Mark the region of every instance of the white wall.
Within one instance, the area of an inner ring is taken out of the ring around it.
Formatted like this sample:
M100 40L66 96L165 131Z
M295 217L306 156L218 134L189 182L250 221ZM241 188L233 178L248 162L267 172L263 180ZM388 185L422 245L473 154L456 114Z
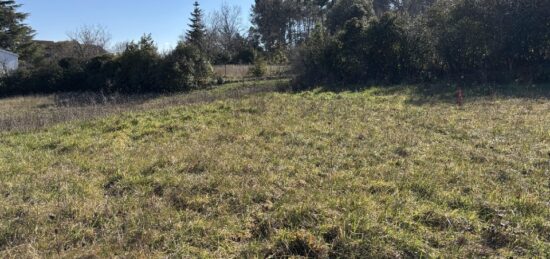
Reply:
M9 52L4 51L0 50L0 73L4 73L13 71L17 70L19 64L18 63L18 56Z

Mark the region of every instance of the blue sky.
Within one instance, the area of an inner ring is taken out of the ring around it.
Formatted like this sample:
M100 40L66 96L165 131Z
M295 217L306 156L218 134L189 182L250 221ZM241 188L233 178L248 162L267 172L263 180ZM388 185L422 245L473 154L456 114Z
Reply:
M18 3L23 4L22 10L31 14L27 21L37 32L36 39L57 41L67 39L67 33L83 25L101 25L106 27L112 36L112 43L138 39L145 33L151 33L160 49L168 49L175 46L180 35L186 30L193 7L194 0L95 0L19 0ZM245 26L249 26L249 12L254 0L226 0L228 4L241 6L243 16L242 20ZM218 8L224 2L220 0L200 0L201 8L207 13Z

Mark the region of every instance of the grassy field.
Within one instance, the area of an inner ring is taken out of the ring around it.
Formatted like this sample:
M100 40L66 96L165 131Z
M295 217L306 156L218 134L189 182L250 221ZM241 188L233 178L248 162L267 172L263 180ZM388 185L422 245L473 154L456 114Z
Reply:
M288 80L256 81L251 81L228 84L210 89L186 93L166 95L153 94L143 95L123 95L117 94L107 95L96 93L68 93L31 96L23 96L0 99L0 132L12 131L13 132L30 131L65 122L79 120L87 120L127 112L148 111L170 107L192 104L211 102L216 100L237 99L261 93L279 91L281 87L288 87Z
M0 133L0 257L86 257L202 257L207 258L287 256L328 257L474 257L485 256L550 257L550 102L547 97L489 96L467 97L465 107L457 108L451 98L419 92L414 88L405 86L336 93L317 91L298 93L261 93L240 98L218 99L172 107L110 115L93 120L64 123L33 132Z

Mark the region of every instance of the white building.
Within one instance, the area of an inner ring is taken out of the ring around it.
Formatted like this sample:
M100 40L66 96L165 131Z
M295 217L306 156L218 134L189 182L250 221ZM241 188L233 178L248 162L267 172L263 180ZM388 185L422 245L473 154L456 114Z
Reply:
M18 57L20 57L16 54L5 50L0 49L0 75L8 73L17 70L19 65Z

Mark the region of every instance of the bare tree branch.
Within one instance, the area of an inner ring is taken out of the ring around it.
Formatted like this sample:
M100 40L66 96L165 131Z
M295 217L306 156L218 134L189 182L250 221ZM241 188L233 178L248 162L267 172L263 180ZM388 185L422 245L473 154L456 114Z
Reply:
M88 59L105 53L111 40L111 35L104 26L100 25L85 25L73 31L66 34L71 41L78 43L76 48L79 58Z
M210 29L217 37L223 51L227 53L232 51L235 46L235 41L241 34L243 30L242 21L241 17L242 11L239 6L231 6L224 2L219 10L215 11L211 14L210 21Z

